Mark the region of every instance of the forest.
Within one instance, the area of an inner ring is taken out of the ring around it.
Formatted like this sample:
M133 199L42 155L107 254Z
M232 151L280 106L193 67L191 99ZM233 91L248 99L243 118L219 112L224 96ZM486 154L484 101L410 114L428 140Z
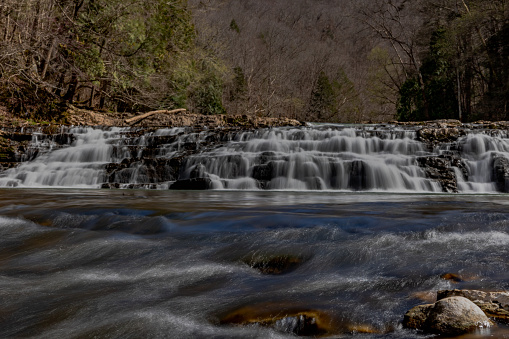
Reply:
M28 119L56 121L62 118L68 105L113 112L143 112L152 110L184 108L200 114L241 114L272 117L286 117L319 122L416 121L436 119L459 119L464 122L482 120L509 120L509 0L314 0L231 0L3 0L0 4L0 105Z

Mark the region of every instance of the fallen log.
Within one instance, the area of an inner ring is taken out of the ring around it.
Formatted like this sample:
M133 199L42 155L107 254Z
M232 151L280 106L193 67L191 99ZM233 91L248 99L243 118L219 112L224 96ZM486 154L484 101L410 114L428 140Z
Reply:
M170 110L161 110L151 111L125 120L126 123L130 124L134 124L150 116L157 114L168 114L186 111L186 109L182 108L178 109Z

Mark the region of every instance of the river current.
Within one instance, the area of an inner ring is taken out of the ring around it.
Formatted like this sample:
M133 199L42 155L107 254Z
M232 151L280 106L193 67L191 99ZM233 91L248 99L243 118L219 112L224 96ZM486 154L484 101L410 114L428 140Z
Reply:
M293 335L255 324L243 326L222 322L225 316L237 310L268 311L280 314L292 309L313 310L326 314L331 338L423 338L427 336L401 328L401 321L406 311L416 305L425 303L437 290L459 288L494 290L507 290L509 286L509 195L413 194L302 191L223 191L120 190L33 188L2 188L0 195L0 338L34 337L41 338L289 338ZM246 259L262 256L283 255L302 259L297 266L280 274L264 274ZM509 335L507 328L499 325L484 332L468 335L461 338L502 337ZM447 273L456 274L460 279L444 279Z

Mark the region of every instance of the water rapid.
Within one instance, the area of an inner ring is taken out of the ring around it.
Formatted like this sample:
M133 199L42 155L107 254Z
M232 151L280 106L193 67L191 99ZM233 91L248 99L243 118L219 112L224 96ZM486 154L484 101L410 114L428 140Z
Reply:
M430 337L400 327L404 313L415 305L429 303L438 290L456 289L508 290L509 273L509 198L504 195L447 195L332 192L242 191L104 190L78 189L17 189L1 188L0 197L0 337L5 338L266 338L296 338L283 326L263 326L263 322L246 324L224 321L238 316L283 315L293 311L307 312L323 319L326 338L421 339ZM256 261L271 257L292 259L294 265L270 272ZM483 333L460 338L507 337L508 327L498 325ZM458 279L446 279L447 274L456 274Z

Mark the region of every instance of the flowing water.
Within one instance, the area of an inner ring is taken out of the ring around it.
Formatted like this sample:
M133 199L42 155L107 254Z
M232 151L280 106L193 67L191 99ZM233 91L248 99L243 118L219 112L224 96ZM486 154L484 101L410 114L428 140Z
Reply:
M255 310L313 309L328 315L334 337L385 338L420 338L425 336L402 329L400 323L405 312L415 305L425 303L426 295L441 289L462 288L504 290L509 289L509 195L435 195L351 193L200 191L196 192L133 190L1 189L0 197L0 337L77 338L283 338L292 336L259 325L241 326L221 324L222 317L233 311L248 307ZM301 265L283 274L265 274L245 263L247 257L282 254L302 258ZM486 332L463 337L468 338L509 335L506 327L498 326ZM458 282L441 279L445 273L459 274L463 279ZM375 333L363 334L355 332L366 328Z
M451 142L429 147L416 139L416 130L369 127L358 128L321 126L317 127L214 132L167 129L144 132L122 129L76 128L62 131L58 139L36 133L26 162L1 174L0 187L0 338L282 338L294 336L256 323L244 327L223 321L235 312L280 315L295 311L312 311L323 315L331 338L423 338L427 336L401 328L404 313L415 305L427 303L437 290L455 288L509 290L509 195L500 193L493 174L494 159L509 158L509 144L505 133L470 132ZM439 183L428 176L416 159L458 153L462 163L454 167L459 191L466 194L444 194ZM173 181L207 177L215 190L199 191L167 190ZM279 272L264 272L255 260L272 257L292 258L294 265ZM508 327L501 325L460 338L509 337ZM105 182L127 185L149 185L160 190L99 190ZM149 166L148 159L162 165L159 173ZM175 173L170 159L181 159ZM443 279L448 273L457 275L460 279Z

